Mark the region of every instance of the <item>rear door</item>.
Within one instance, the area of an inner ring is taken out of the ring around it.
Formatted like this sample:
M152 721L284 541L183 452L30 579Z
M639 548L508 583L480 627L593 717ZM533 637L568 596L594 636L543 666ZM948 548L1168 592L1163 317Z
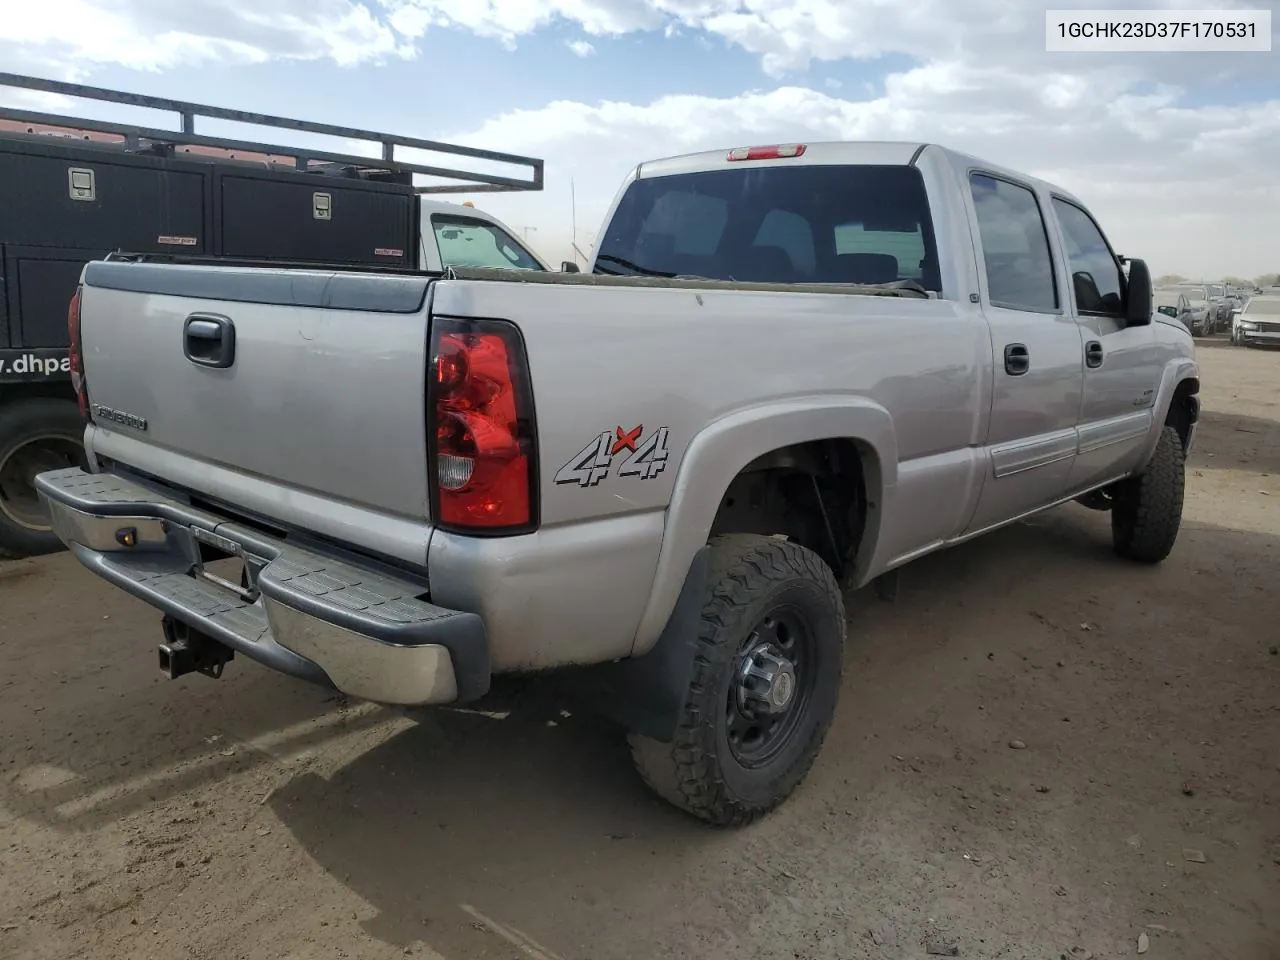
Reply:
M1126 279L1106 238L1089 213L1075 202L1055 195L1052 204L1070 281L1068 303L1084 343L1084 385L1079 428L1079 450L1071 481L1074 490L1085 489L1124 474L1133 467L1149 433L1161 371L1158 353L1152 349L1155 334L1151 325L1127 327L1124 318Z
M1043 204L1047 202L1031 185L1003 176L973 169L967 178L974 214L975 246L981 253L981 302L989 321L995 369L991 419L986 448L988 471L968 532L974 532L1027 513L1063 497L1068 490L1076 446L1083 377L1082 341L1054 266Z

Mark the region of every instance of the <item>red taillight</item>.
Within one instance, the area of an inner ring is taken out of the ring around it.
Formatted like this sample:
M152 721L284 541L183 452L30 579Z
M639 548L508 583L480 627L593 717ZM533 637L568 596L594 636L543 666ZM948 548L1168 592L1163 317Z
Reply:
M478 321L436 317L432 319L432 344L427 394L428 446L433 476L433 519L441 526L465 532L490 533L522 533L536 527L536 467L532 399L522 339L514 325L500 321Z
M805 152L806 148L805 144L789 144L785 145L777 145L746 147L734 149L728 153L727 160L732 161L764 160L801 157Z
M67 323L69 348L69 367L72 384L75 391L80 413L83 418L89 419L89 408L84 371L80 324L81 316L81 289L78 285L68 307Z

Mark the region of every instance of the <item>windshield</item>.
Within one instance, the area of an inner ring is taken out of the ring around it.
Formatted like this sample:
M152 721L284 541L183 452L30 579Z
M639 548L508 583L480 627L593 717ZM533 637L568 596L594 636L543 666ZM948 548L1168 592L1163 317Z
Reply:
M448 266L491 267L542 270L542 266L523 247L500 228L485 221L449 215L432 215L431 220L442 264Z
M1206 299L1205 289L1202 287L1190 287L1186 288L1182 288L1181 292L1192 302L1205 301Z
M1273 316L1280 316L1280 298L1259 298L1255 297L1243 309L1242 314Z
M1215 298L1222 297L1226 295L1225 287L1217 285L1213 285L1208 288L1209 297Z
M690 276L747 282L884 284L907 279L935 292L942 290L927 198L919 170L905 166L799 165L728 169L641 179L631 182L609 224L597 254L595 272L622 275Z

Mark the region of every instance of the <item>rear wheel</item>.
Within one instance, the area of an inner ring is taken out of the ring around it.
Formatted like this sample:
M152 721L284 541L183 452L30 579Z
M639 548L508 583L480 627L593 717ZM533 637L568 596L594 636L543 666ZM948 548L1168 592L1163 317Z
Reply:
M1119 555L1138 562L1154 564L1163 561L1171 552L1179 531L1183 506L1185 459L1181 437L1173 426L1164 426L1154 456L1142 473L1119 483L1111 492L1113 504L1111 513L1114 551Z
M84 425L74 402L53 398L40 398L17 402L0 408L0 556L11 558L49 553L63 546L53 531L48 516L35 491L34 477L41 472L86 464L82 444Z
M634 734L631 739L633 759L643 778L658 795L694 816L717 825L742 825L775 808L795 789L813 763L834 714L840 683L846 620L842 597L831 570L814 552L784 539L751 535L729 535L713 539L711 567L699 631L695 667L673 743L664 743Z

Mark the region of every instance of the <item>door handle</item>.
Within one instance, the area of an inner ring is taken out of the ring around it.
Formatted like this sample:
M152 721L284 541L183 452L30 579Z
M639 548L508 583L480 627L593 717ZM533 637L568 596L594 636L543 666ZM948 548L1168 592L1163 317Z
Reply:
M235 328L229 318L212 314L192 314L186 318L184 325L184 355L194 364L214 368L227 368L233 364L235 356Z
M1028 348L1025 344L1017 343L1012 343L1005 346L1004 351L1004 365L1007 374L1014 376L1019 376L1027 373L1030 368L1030 357Z
M1104 356L1104 352L1102 344L1098 341L1089 341L1085 347L1085 360L1088 367L1095 368L1099 367L1103 364Z

